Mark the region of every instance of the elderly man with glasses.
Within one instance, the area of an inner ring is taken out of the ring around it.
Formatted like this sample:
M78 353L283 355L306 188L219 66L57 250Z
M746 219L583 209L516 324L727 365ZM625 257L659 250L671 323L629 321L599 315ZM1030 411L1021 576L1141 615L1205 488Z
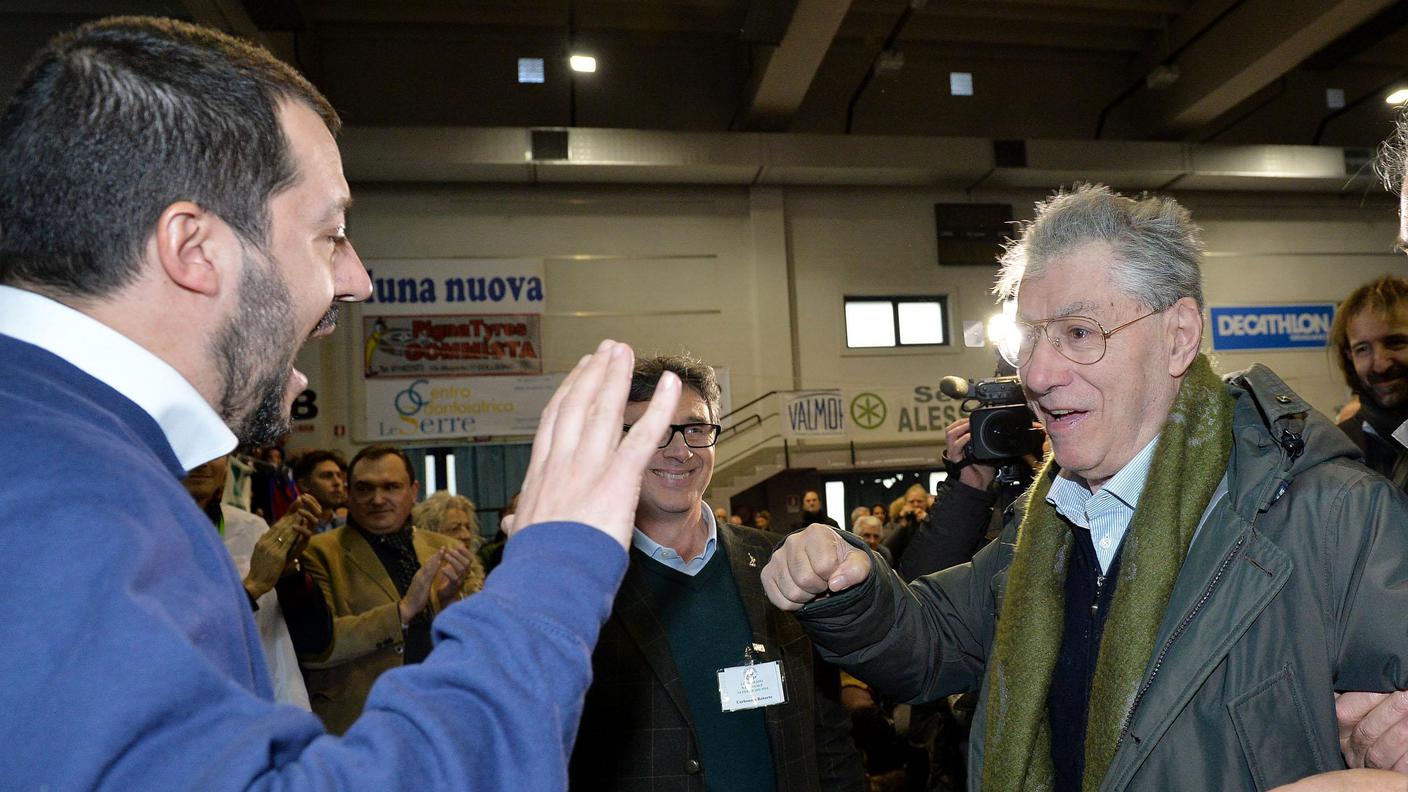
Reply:
M840 708L837 670L819 662L795 618L768 606L759 576L776 543L775 535L718 521L703 498L713 473L720 414L720 393L712 368L690 357L674 356L637 361L624 418L626 431L645 410L664 372L671 371L685 384L672 421L643 474L628 571L593 657L593 676L570 769L573 789L867 790L859 755L850 737L848 715Z
M1131 200L1099 186L1082 186L1046 201L1004 256L997 292L1017 299L1018 323L1001 351L1018 369L1031 405L1051 438L1052 454L998 539L967 563L903 585L861 541L817 526L788 538L763 573L772 602L796 615L824 655L888 695L918 703L962 691L981 690L970 741L970 790L1262 790L1343 766L1333 693L1338 690L1391 690L1408 686L1408 585L1408 499L1362 466L1346 437L1262 365L1221 380L1199 352L1203 327L1200 242L1187 211L1168 198Z

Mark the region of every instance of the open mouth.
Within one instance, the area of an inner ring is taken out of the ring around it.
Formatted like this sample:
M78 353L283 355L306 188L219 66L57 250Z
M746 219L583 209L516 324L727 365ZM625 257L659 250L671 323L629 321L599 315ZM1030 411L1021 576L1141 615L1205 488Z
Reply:
M318 323L310 334L310 338L316 339L329 335L335 330L340 310L340 305L334 303L319 321Z
M1048 426L1060 427L1073 425L1086 415L1088 411L1071 409L1048 409L1043 407L1041 411L1046 417L1044 423Z

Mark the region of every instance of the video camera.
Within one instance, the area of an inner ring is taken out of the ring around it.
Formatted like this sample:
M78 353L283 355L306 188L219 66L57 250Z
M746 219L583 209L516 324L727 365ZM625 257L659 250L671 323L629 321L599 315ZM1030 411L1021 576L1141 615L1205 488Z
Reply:
M969 415L971 444L965 451L974 461L992 463L1018 459L1028 454L1040 457L1043 438L1042 433L1031 428L1036 418L1027 404L1024 392L1017 376L1003 376L974 381L954 376L942 378L939 387L940 391L951 398L963 400L960 409Z

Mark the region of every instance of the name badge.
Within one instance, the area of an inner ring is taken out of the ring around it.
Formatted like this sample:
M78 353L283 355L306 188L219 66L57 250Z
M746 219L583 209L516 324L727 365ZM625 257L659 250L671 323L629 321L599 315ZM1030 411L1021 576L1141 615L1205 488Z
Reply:
M751 663L719 670L718 675L721 706L722 711L729 712L751 709L785 703L786 699L780 661L771 661L760 663Z

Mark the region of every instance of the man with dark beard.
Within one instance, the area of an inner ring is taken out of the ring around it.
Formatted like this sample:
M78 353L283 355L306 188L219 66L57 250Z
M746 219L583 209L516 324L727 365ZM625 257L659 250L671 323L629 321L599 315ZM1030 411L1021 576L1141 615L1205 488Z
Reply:
M169 20L123 17L91 23L56 38L33 59L0 116L0 433L0 596L7 606L0 637L9 650L0 695L0 778L5 789L383 789L564 789L594 645L624 573L642 472L674 410L680 382L667 375L631 433L620 434L633 358L630 348L606 341L577 365L544 411L522 490L519 526L483 593L444 608L435 620L435 646L424 663L383 673L344 740L328 738L314 714L277 704L247 593L218 533L179 481L188 471L243 442L260 446L285 431L293 398L308 385L292 364L301 342L333 331L335 302L364 300L371 293L368 275L343 232L350 197L334 136L340 121L324 97L290 67L260 49L209 29Z
M1339 305L1330 334L1330 343L1349 389L1359 397L1360 407L1356 414L1338 424L1364 452L1366 465L1392 480L1400 489L1408 489L1408 448L1393 437L1393 432L1408 420L1408 279L1386 275L1356 289Z

